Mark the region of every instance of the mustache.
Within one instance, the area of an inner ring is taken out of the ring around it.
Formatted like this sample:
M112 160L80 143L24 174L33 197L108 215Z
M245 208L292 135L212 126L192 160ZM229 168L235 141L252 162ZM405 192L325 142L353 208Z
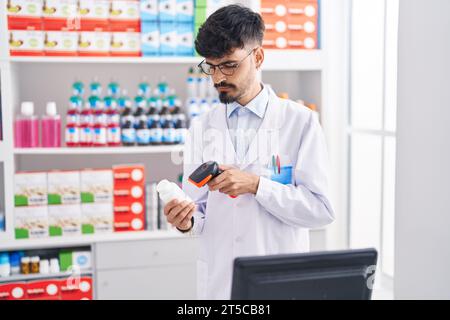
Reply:
M219 87L226 88L234 88L236 87L232 84L229 84L225 82L219 82L221 83L214 84L215 89L216 88L221 88Z

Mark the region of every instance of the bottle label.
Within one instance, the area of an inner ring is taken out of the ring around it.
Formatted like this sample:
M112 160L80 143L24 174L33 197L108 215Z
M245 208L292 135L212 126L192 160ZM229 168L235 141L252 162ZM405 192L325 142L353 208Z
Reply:
M136 132L134 128L125 128L127 129L122 129L122 135L121 133L123 143L135 143L136 139Z
M107 139L108 143L114 143L116 144L121 142L121 135L120 128L118 127L109 127L107 131Z
M162 141L166 143L174 143L176 138L175 137L175 129L171 128L166 128L168 129L163 129L163 139Z
M92 134L92 128L88 127L82 127L80 131L80 142L83 143L92 143L93 139Z
M162 139L163 133L161 128L153 128L155 129L150 129L150 142L153 143L161 143L162 141Z
M108 125L118 125L120 122L120 115L118 114L111 114L110 116L109 114L107 121Z
M93 118L91 114L81 114L80 117L80 123L83 124L87 125L92 124L93 124Z
M93 143L99 145L107 144L106 143L106 128L102 127L98 127L100 128L94 128L94 132Z
M67 125L72 124L78 124L79 120L79 116L76 114L68 114L66 118L66 123Z
M67 129L66 127L66 132L65 139L66 143L78 143L79 141L79 131L78 127L68 127Z
M187 132L187 129L185 128L178 128L180 129L176 129L177 132L176 137L176 142L181 144L185 143L186 136Z
M140 144L149 144L150 142L150 133L149 129L138 129L136 134L137 136L137 143Z

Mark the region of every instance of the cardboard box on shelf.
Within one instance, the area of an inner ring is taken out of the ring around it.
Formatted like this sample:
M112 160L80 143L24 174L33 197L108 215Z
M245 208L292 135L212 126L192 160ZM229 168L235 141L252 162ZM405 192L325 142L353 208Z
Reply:
M49 232L48 211L48 206L28 206L26 207L16 207L14 211L15 219L15 239L36 238L40 238L47 237Z
M61 294L61 300L93 300L93 292L92 277L82 277L80 278L70 278L64 279L59 281L59 283Z
M144 213L144 206L142 202L143 201L137 201L135 202L118 202L114 204L114 214L140 215Z
M126 32L111 32L111 41L110 46L111 56L141 56L141 41L140 32L128 31Z
M158 0L141 0L140 3L140 15L141 21L151 22L155 22L158 21L159 17L159 13Z
M176 21L177 13L177 0L159 0L159 21L162 22L174 22Z
M44 34L42 30L38 30L34 27L27 27L27 30L9 30L9 48L11 56L40 56L44 55Z
M108 203L89 203L81 205L81 211L82 234L90 234L109 233L113 231L113 206L112 202Z
M81 30L86 31L92 31L98 28L107 28L108 24L110 5L110 0L79 0L79 10L80 26Z
M45 280L33 281L26 283L26 294L28 300L60 300L61 296L60 293L60 288L59 281L55 279L56 280Z
M111 203L113 199L112 195L113 185L113 175L112 170L108 169L101 169L97 170L88 169L80 171L81 195L81 203Z
M120 188L123 186L128 186L131 184L145 184L145 165L135 164L137 165L131 164L133 165L119 165L113 166L114 184L114 188Z
M168 22L159 22L160 34L160 54L164 56L170 56L176 54L177 44L177 34L176 23Z
M8 19L8 25L9 29L16 29L18 24L19 25L27 24L28 26L32 26L38 29L41 29L42 19L42 14L43 0L8 0L6 3L6 7Z
M79 30L78 9L78 0L45 0L43 3L43 21L44 29L49 30L56 30L62 28L66 28L70 30Z
M139 231L143 231L145 227L145 217L142 213L142 215L119 214L115 214L114 228L116 232Z
M74 204L70 205L52 205L48 207L49 227L49 236L74 236L81 235L81 208L79 204Z
M92 256L90 251L74 251L72 254L72 266L75 267L79 268L79 270L83 271L88 270L92 268Z
M111 0L111 3L109 16L110 26L111 30L118 31L125 31L130 28L134 29L139 32L140 30L140 6L139 1L135 0Z
M144 197L144 187L141 185L130 185L130 186L118 188L115 188L113 193L114 195L114 203L120 202L123 203L130 203L138 201L143 201Z
M177 55L186 56L192 56L194 51L194 27L192 23L178 23L177 30Z
M80 171L51 171L47 173L48 189L48 205L73 204L79 204L81 200L80 193Z
M19 172L15 174L14 185L15 201L15 206L28 206L47 205L47 200L48 196L47 191L47 172Z
M73 31L44 31L44 47L45 55L50 56L76 56L78 53L78 33Z
M141 51L144 56L154 56L159 55L160 41L159 42L160 35L159 30L159 26L157 22L141 22Z
M176 0L176 20L177 22L190 23L194 23L194 0Z
M103 29L95 29L95 31L85 31L79 32L78 37L78 54L81 56L110 56L110 49L111 33Z
M26 290L27 284L23 282L16 282L12 283L0 284L0 300L23 300L27 299L27 294Z

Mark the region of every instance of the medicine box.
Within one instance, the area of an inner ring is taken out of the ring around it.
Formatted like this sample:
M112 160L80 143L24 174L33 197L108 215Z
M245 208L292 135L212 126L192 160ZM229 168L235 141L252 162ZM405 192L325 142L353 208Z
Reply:
M0 300L23 300L27 299L27 291L26 293L27 284L24 282L16 282L12 283L0 284Z
M132 28L140 32L140 5L139 1L135 0L111 0L110 14L109 17L111 31L124 31L129 28Z
M43 172L20 172L15 174L14 183L15 187L14 188L15 206L43 206L47 205L47 200L48 196L47 191L47 173Z
M159 55L160 40L159 26L157 22L141 22L141 48L143 56L152 56Z
M177 13L177 0L159 0L159 6L158 4L159 10L159 21L162 22L174 22L176 21Z
M71 205L57 205L59 206L52 205L48 207L49 231L49 236L74 236L81 235L81 206L78 204L73 204Z
M65 27L74 30L78 29L78 0L45 0L43 3L43 19L44 29L49 30L49 29L53 30Z
M159 12L158 1L159 0L140 0L140 13L141 23L142 21L149 22L154 22L158 21Z
M48 210L47 206L32 206L28 207L17 207L14 209L15 223L15 239L40 238L47 237L49 233Z
M187 56L191 56L193 55L194 45L194 27L192 23L178 23L177 28L177 52L176 50L177 55Z
M160 54L163 55L175 55L177 47L178 40L177 35L176 25L175 23L165 22L160 22L159 26L160 28Z
M79 33L78 48L78 54L81 56L108 56L110 52L110 41L111 37L110 33L105 31L101 29L97 29L94 31L84 31Z
M91 252L89 251L75 251L73 252L72 253L72 266L78 268L82 271L84 270L88 270L92 268L92 261Z
M83 170L80 172L81 190L81 203L111 203L113 199L112 197L113 185L113 175L112 170L106 169L105 170L101 169L102 170Z
M97 28L104 28L108 26L109 13L110 7L110 0L79 0L79 15L81 27L81 30L86 31L91 31Z
M30 28L26 30L9 30L9 47L11 56L40 56L44 55L44 35L43 31L34 29L35 28Z
M76 56L78 51L78 33L73 31L45 31L44 40L44 49L45 55L50 56Z
M8 25L9 29L15 29L17 24L21 24L25 23L36 26L38 24L39 26L42 22L42 14L43 0L8 0L6 3L6 7L8 19Z
M176 0L176 20L177 22L190 23L194 23L194 0Z
M86 277L76 278L70 277L72 278L63 279L59 281L60 290L61 294L61 300L93 300L93 292L92 277Z
M108 203L83 203L81 206L81 212L82 234L90 234L109 233L113 231L113 206L112 202Z
M111 32L111 39L110 48L111 56L141 56L141 37L139 32Z
M27 300L60 300L61 298L59 280L55 279L54 280L50 279L52 280L47 280L31 281L26 284L26 290Z
M79 204L81 199L80 194L80 171L52 171L47 173L48 185L48 205L73 204Z

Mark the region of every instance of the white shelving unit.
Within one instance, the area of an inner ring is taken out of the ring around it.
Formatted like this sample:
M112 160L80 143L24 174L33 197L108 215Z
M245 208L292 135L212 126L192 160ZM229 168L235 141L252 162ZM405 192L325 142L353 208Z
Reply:
M30 281L40 280L47 279L52 278L50 279L59 278L64 278L69 277L73 275L80 276L86 276L91 275L93 274L93 270L86 270L79 273L75 274L71 272L64 272L49 274L38 274L16 275L3 278L0 278L0 284L3 283L15 282Z
M105 160L106 168L110 163L145 162L152 178L166 177L174 180L181 171L181 166L170 163L170 154L181 153L183 146L164 146L97 148L19 149L13 147L13 120L21 101L30 100L35 102L37 113L42 115L46 101L56 101L61 114L65 114L65 108L70 92L70 84L76 77L85 82L97 75L102 83L106 83L113 75L126 88L135 88L140 76L147 75L150 82L154 84L161 75L165 75L169 83L175 87L183 100L185 80L188 68L199 63L203 59L196 57L88 58L82 57L10 57L7 45L0 45L0 67L3 122L3 141L0 141L0 160L4 167L4 183L6 223L6 232L0 232L0 250L5 250L74 246L90 244L113 244L143 240L148 241L181 238L180 234L172 231L166 232L162 231L126 233L116 233L105 235L87 235L75 237L15 240L14 235L14 211L13 198L14 172L21 170L44 170L48 168L63 169L67 168L80 169L86 167L100 167ZM334 15L340 4L332 0L321 0L321 15L322 49L309 51L275 50L266 50L262 76L263 82L270 84L277 92L289 92L292 99L301 99L318 105L324 130L331 150L332 161L341 157L340 151L336 151L341 138L334 133L341 128L335 121L342 99L339 90L333 89L342 79L338 69L330 69L330 61L342 63L337 56L332 57L333 42L343 38L333 24L343 17ZM312 231L312 247L317 250L324 249L327 244L327 229ZM0 39L8 39L5 7L3 2L0 6ZM339 182L332 185L333 194L338 195L343 186ZM341 166L333 166L333 179L341 176Z

